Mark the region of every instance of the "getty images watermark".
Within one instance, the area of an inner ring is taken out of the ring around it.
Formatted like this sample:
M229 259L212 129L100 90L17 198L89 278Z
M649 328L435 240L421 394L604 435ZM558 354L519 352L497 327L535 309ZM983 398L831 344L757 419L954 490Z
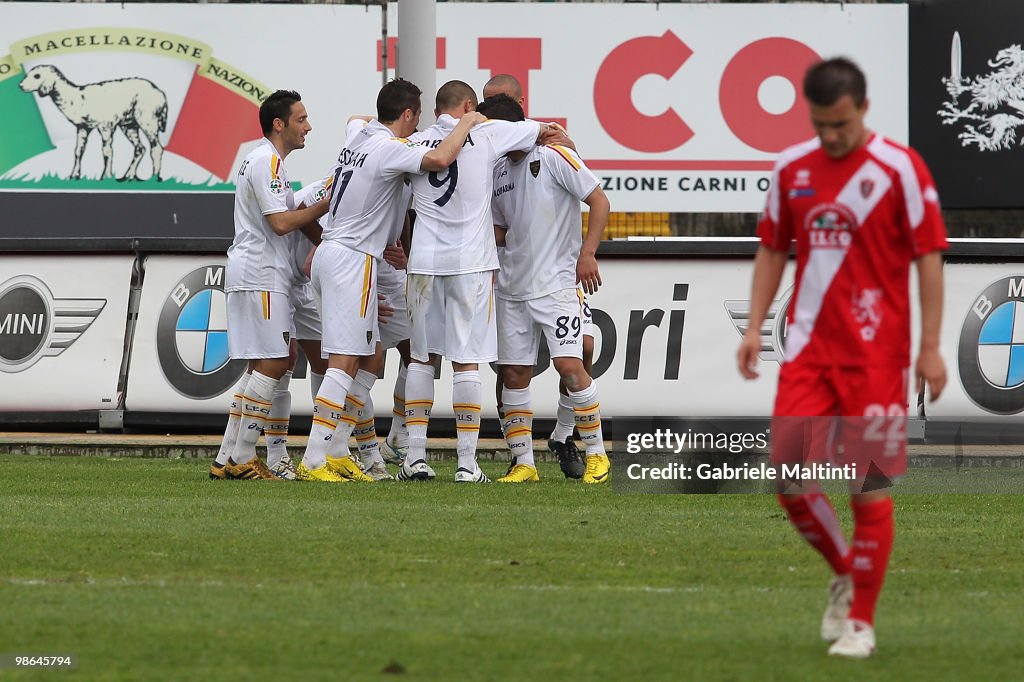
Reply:
M879 491L899 484L905 492L1024 492L1024 457L995 455L979 446L950 443L919 443L908 452L908 421L906 417L786 417L769 420L729 420L699 421L665 418L615 419L612 424L612 483L618 493L799 493L817 490L819 485L857 493Z

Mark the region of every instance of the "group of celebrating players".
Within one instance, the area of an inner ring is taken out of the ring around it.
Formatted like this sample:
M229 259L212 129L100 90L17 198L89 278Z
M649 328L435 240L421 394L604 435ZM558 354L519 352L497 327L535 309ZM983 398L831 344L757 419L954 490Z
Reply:
M497 76L485 85L483 103L463 81L450 81L436 93L436 124L419 133L420 90L406 80L391 81L378 94L376 119L355 117L348 124L346 143L329 177L294 196L282 163L311 130L297 93L278 91L259 110L265 138L243 161L237 177L234 242L228 254L226 285L231 357L250 359L250 369L236 390L224 442L209 475L214 478L344 481L390 479L384 459L397 465L399 480L434 479L425 453L436 364L441 356L452 362L458 457L456 482L488 482L476 460L481 398L479 362L500 364L498 404L512 465L499 482L537 481L532 442L531 371L542 336L562 381L558 426L549 443L566 475L601 484L609 479L597 392L585 363L588 329L586 299L602 284L595 256L609 213L608 200L561 128L524 119L521 91L511 76ZM844 449L884 440L882 459L869 461L850 492L855 531L848 544L828 497L815 483L781 481L778 500L793 525L830 566L833 576L820 632L832 655L864 659L875 652L874 616L895 534L889 479L905 472L907 405L911 340L908 278L911 264L918 270L921 328L914 374L919 394L927 386L934 401L947 381L939 346L943 291L941 255L948 244L934 181L917 153L864 127L868 104L864 74L852 61L837 57L811 66L802 87L816 138L781 152L761 220L748 324L737 358L737 369L748 379L756 378L764 322L795 243L796 281L790 304L785 354L774 408L772 460L775 465L827 457L837 433L808 426L808 418L843 415L870 420L862 441L843 436ZM315 398L313 426L303 460L293 468L284 448L295 337L311 362ZM395 418L382 450L376 438L370 392L388 347L398 347L404 359L395 392ZM262 429L268 434L268 466L256 456L255 444ZM580 201L589 205L587 237L581 235ZM585 467L575 451L574 425L585 445ZM304 272L314 243L310 278ZM416 216L410 236L409 205ZM354 434L357 456L348 448Z
M542 337L561 379L557 426L548 443L566 476L596 485L609 481L610 464L604 448L597 388L589 373L593 346L587 297L602 284L595 255L610 213L608 199L561 127L525 119L521 87L513 76L499 75L484 85L484 101L463 81L449 81L436 92L435 124L419 132L421 90L401 78L387 83L378 93L376 117L353 116L347 123L346 142L329 175L294 193L284 165L289 152L303 148L311 125L298 92L278 90L260 105L260 122L265 137L244 159L236 176L235 238L228 252L225 284L230 357L250 362L234 393L223 441L209 474L213 479L328 481L430 480L436 477L427 457L427 432L433 400L435 370L442 357L452 363L458 458L455 482L490 483L476 460L482 393L479 363L498 362L498 411L512 464L498 482L519 483L539 480L534 458L530 379ZM314 404L311 434L301 462L293 463L286 448L291 399L289 387L299 345L309 361ZM396 347L401 355L391 427L382 445L378 440L370 391L384 365L384 350ZM589 206L586 240L581 233L581 201ZM256 453L260 433L266 436L267 464ZM575 446L575 428L586 449L583 458Z

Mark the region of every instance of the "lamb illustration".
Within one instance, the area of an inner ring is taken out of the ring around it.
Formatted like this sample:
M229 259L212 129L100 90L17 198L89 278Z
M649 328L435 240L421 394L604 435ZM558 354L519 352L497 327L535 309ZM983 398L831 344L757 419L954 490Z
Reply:
M39 65L29 70L19 85L24 92L36 92L40 98L50 97L61 112L77 129L74 162L70 177L75 180L81 177L81 161L90 131L97 129L101 138L104 163L102 178L112 177L113 134L119 126L134 147L132 163L119 181L138 179L137 169L144 152L139 130L148 138L153 166L153 177L159 181L163 148L158 135L166 129L168 107L165 93L150 81L142 78L128 78L98 82L79 86L69 81L60 70L51 65Z

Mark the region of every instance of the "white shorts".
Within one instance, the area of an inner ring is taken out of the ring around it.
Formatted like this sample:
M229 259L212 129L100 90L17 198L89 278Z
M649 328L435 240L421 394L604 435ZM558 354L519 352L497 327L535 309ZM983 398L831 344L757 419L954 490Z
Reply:
M421 362L427 362L430 354L438 354L453 362L469 364L492 362L497 358L497 333L494 314L493 271L450 275L408 274L407 299L411 325L411 356Z
M293 285L289 298L292 309L292 337L301 340L311 340L320 341L322 332L322 326L314 289L311 283L300 285Z
M582 298L575 289L564 289L542 297L525 301L514 301L498 298L496 302L498 317L498 364L507 365L533 366L536 361L541 335L545 338L551 357L574 357L582 359L583 347Z
M581 288L577 287L576 291L581 303L582 309L582 331L583 335L593 338L593 318L589 303L585 294Z
M401 342L410 338L411 328L405 289L405 281L404 276L396 287L390 282L386 284L378 277L378 293L384 296L386 304L394 309L394 314L387 318L379 318L379 332L381 344L384 349L395 348Z
M330 354L357 356L373 355L379 336L377 328L377 303L375 273L375 259L371 256L325 240L317 250L312 265L312 280L319 299L322 322L322 351L325 358Z
M282 293L261 291L230 291L226 295L228 341L229 353L232 359L271 359L288 357L293 325L290 302L288 296Z

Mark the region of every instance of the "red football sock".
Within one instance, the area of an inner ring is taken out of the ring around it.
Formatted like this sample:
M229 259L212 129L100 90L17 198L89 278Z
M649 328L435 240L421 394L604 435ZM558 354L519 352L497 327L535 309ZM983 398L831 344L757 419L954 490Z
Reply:
M873 625L875 606L883 584L894 537L893 506L892 498L886 498L879 501L862 504L851 504L855 523L851 566L853 571L854 595L849 617Z
M842 575L850 572L850 552L838 522L835 512L826 495L819 492L790 496L777 495L778 500L787 513L791 522L808 543L818 551L829 564L836 575Z

